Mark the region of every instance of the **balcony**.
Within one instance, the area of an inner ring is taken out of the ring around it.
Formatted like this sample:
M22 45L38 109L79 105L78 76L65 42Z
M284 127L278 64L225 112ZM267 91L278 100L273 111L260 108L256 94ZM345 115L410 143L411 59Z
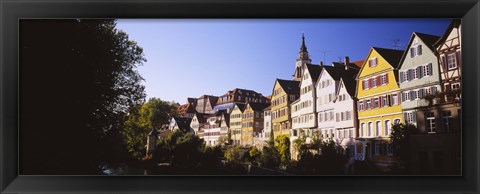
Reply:
M461 89L455 89L457 90L453 90L442 92L438 92L435 94L430 94L426 96L422 99L418 101L420 107L421 106L431 106L439 104L459 103L461 102L461 93L462 95Z

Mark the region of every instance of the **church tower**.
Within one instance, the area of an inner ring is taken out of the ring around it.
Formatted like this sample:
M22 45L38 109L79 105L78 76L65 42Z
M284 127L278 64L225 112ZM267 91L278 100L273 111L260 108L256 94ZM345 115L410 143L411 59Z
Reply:
M295 71L293 75L293 80L298 81L300 81L302 76L303 70L305 68L305 64L307 63L311 63L311 59L309 57L306 45L305 44L305 38L303 32L302 34L302 44L299 52L298 57L296 60Z

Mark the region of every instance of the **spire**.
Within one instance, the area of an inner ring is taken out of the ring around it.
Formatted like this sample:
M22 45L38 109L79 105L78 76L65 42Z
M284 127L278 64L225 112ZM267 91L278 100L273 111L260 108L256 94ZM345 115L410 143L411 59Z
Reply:
M307 49L305 45L305 40L304 33L302 33L302 44L300 49L300 53L303 52L307 52L308 53Z

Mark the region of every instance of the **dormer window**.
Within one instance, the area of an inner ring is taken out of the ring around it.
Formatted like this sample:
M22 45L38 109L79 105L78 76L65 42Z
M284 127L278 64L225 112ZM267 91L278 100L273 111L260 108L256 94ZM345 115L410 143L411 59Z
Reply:
M376 57L369 60L369 67L374 67L378 65L378 61Z

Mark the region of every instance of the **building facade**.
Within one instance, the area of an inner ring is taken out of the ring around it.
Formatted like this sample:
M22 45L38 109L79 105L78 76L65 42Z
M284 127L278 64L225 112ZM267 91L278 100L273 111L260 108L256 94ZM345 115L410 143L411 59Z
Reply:
M263 131L264 124L264 120L263 109L270 105L267 103L261 103L249 102L246 105L244 113L243 111L242 120L242 127L241 144L244 146L251 146L255 145L253 140L255 135L257 135Z
M435 53L438 58L441 90L437 91L436 94L425 96L429 106L419 108L417 111L423 113L417 115L417 123L418 129L417 133L412 134L410 138L411 156L411 173L416 174L437 175L460 175L462 167L461 164L461 75L461 21L454 18L442 36L433 45Z
M316 102L316 94L317 96L315 85L317 81L322 68L320 65L306 64L303 73L301 77L300 86L300 94L299 99L291 103L292 128L290 134L291 148L291 155L293 159L297 159L297 150L292 149L294 145L293 142L300 136L305 136L307 145L310 141L310 135L316 131L317 127Z
M217 112L208 118L206 123L201 127L200 128L200 132L201 130L202 134L201 138L203 138L207 146L214 146L223 145L228 142L228 133L229 127L228 125L230 116L224 111L217 111Z
M235 89L229 91L223 95L219 97L213 109L215 111L221 110L225 110L229 113L231 112L235 104L242 103L244 104L248 102L264 103L268 103L269 99L261 94L257 92L252 90L235 88Z
M204 95L197 98L196 107L196 111L200 113L210 113L210 114L214 113L213 109L217 102L218 98L217 96L208 95Z
M234 145L241 145L242 129L242 121L243 113L245 109L245 104L236 103L231 112L230 115L230 128L231 138Z
M339 65L339 75L340 76L339 81L338 87L335 94L334 105L335 124L335 129L334 140L336 144L345 150L348 148L351 152L355 151L354 143L358 133L358 124L357 101L356 96L355 98L356 83L355 79L358 74L360 68L364 61L359 61L350 63L347 56L344 61L343 67Z
M429 35L416 32L414 32L411 37L409 43L400 63L399 76L399 82L401 93L401 101L405 122L413 124L418 127L425 127L417 125L418 117L423 117L428 112L419 111L419 108L433 105L428 102L425 98L426 96L435 94L441 90L440 81L440 68L438 63L438 59L435 53L434 42L438 40L438 36Z
M356 98L358 99L359 134L355 144L356 150L355 160L368 160L378 164L391 165L395 160L393 156L393 151L390 145L390 136L392 124L404 122L403 118L400 95L400 90L397 79L399 62L403 54L403 51L373 47L371 48L361 69L356 78L357 82Z
M286 136L290 137L290 131L292 124L291 117L290 104L295 101L299 98L300 91L299 86L299 81L276 79L272 93L271 107L272 119L272 125L273 129L274 137L276 137L281 134L288 135Z

